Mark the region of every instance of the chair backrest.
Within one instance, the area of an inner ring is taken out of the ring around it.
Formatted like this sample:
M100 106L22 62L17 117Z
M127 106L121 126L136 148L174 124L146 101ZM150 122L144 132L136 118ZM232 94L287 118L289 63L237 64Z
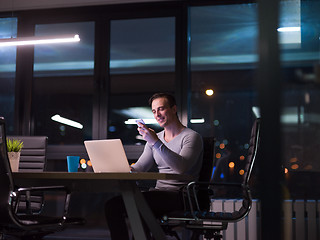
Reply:
M46 162L47 140L48 138L45 136L7 136L7 138L14 139L18 139L22 141L24 146L23 147L21 151L19 167L19 172L42 172L45 170Z
M227 222L238 221L244 218L249 212L251 208L252 202L251 194L249 188L248 184L257 155L260 138L260 131L261 119L259 118L254 121L252 128L249 144L248 153L246 160L246 164L244 168L243 180L241 184L242 184L242 204L239 210L235 210L230 212L217 213L213 212L208 212L204 218L215 220L223 221ZM225 185L222 184L221 186L227 187L225 186L232 186L232 183L225 183ZM233 186L237 186L236 182L235 185Z
M6 138L6 134L5 123L4 118L0 117L0 228L1 230L3 224L7 225L10 221L9 212L9 205L8 201L10 193L13 190L14 186L11 169L7 153Z
M250 139L246 164L244 170L245 171L243 175L243 198L242 205L239 210L232 213L232 217L228 217L230 221L231 220L235 220L238 221L244 218L249 212L251 208L252 202L251 195L249 190L249 186L248 186L253 167L257 156L259 143L260 141L260 131L261 119L257 118L254 122L252 127Z
M260 131L261 119L259 118L257 118L253 124L253 126L251 132L251 136L250 138L248 152L246 164L244 170L243 178L244 184L248 184L257 155L260 138Z
M212 177L213 169L214 166L215 140L213 137L204 137L203 140L203 160L202 165L199 176L199 181L202 182L210 182ZM201 207L201 209L209 209L210 205L210 201L208 193L208 186L201 186L197 194L199 204Z
M214 164L214 160L215 144L215 139L212 137L203 137L203 150L204 148L203 155L203 161L199 176L199 181L205 182L209 182L211 181Z

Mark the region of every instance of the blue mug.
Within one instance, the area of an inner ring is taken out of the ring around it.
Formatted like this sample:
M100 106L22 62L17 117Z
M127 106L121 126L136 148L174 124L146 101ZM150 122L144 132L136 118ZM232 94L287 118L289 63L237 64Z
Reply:
M78 172L78 169L80 158L79 156L67 156L67 160L68 172Z

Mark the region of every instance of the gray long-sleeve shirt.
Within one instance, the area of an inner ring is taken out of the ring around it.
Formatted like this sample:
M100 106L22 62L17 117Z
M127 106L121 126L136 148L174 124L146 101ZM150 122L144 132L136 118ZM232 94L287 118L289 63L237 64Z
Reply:
M164 141L164 131L159 132L157 135L159 139L153 146L147 143L142 154L138 160L133 166L133 171L142 172L148 171L156 164L160 173L165 173L184 174L191 175L197 178L202 164L203 154L203 148L202 137L196 132L186 127L183 131L169 142ZM182 186L188 182L173 180L158 180L156 184L156 189L163 190L177 191Z

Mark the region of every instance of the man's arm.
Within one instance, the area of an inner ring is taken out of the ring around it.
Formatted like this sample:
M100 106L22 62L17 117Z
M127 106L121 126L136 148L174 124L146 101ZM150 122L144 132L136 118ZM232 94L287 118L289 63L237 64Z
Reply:
M195 165L199 164L198 162L203 153L203 148L202 139L200 135L194 132L195 133L189 133L184 136L181 143L182 145L180 152L176 152L171 150L163 144L160 140L155 143L153 147L170 168L177 173L182 174L189 173Z
M134 165L131 166L132 171L140 172L144 172L148 171L153 167L155 163L153 157L152 150L150 146L151 145L146 144L144 150L142 154Z

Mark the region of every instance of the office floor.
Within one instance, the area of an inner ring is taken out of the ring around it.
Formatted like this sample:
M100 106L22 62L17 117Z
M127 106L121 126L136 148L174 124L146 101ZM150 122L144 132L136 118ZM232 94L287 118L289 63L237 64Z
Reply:
M97 228L84 228L79 227L75 228L69 228L63 231L52 234L45 236L43 240L103 240L111 240L110 235L107 229ZM168 236L167 236L166 240L176 240L176 238Z
M110 235L107 229L97 228L89 228L91 229L78 227L76 228L70 228L66 229L63 231L52 234L50 234L44 237L44 240L63 240L61 239L70 240L111 240Z
M68 226L65 230L44 236L44 240L107 240L111 240L110 234L108 230L107 225L104 214L104 205L107 200L108 199L114 196L114 194L106 193L92 193L84 195L80 193L74 193L72 196L69 209L69 212L71 216L83 217L86 221L86 224L82 226ZM49 209L50 209L55 213L56 206L55 208L53 204ZM176 239L168 236L167 240L171 240ZM184 239L189 239L187 238L181 238ZM48 204L48 199L46 203Z

